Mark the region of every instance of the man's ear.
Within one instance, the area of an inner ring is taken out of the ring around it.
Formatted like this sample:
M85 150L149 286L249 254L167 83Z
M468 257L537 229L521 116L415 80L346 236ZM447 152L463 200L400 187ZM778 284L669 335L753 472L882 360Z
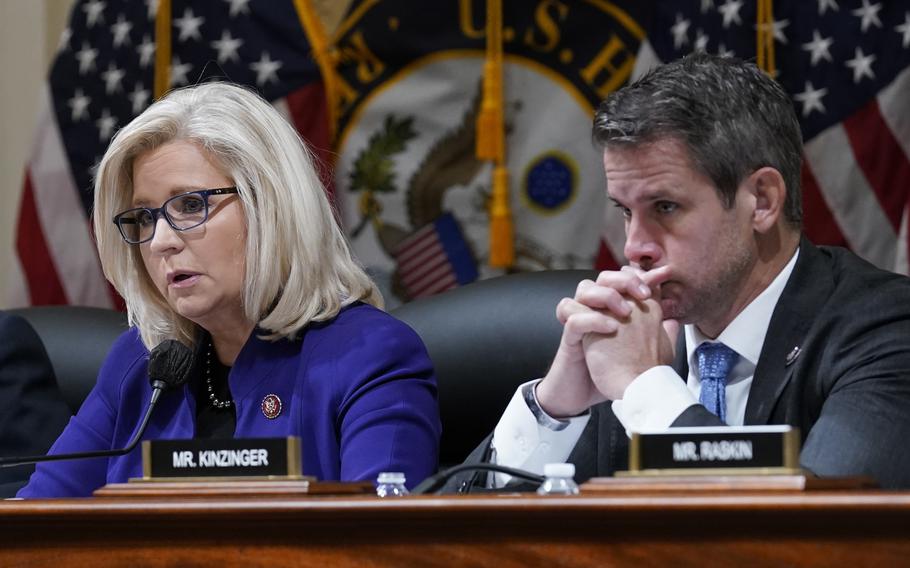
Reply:
M752 221L753 229L760 233L765 233L774 227L783 214L787 191L785 182L779 171L771 167L764 167L755 171L747 178L748 190L753 194L755 201L755 208Z

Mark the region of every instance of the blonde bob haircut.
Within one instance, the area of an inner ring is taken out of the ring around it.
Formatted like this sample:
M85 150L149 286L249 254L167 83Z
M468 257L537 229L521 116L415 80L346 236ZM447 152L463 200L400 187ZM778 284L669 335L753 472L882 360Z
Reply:
M342 307L361 300L382 308L382 299L375 285L352 256L315 169L314 158L292 126L272 106L250 90L224 82L211 82L173 91L149 107L114 136L98 168L94 188L94 229L103 272L126 302L130 325L138 327L144 345L150 349L167 338L194 345L200 333L197 325L176 313L149 278L140 254L140 246L125 243L111 217L131 207L133 166L137 157L175 140L197 144L237 187L247 226L246 257L242 302L246 317L264 331L266 339L292 338L310 322L332 319Z

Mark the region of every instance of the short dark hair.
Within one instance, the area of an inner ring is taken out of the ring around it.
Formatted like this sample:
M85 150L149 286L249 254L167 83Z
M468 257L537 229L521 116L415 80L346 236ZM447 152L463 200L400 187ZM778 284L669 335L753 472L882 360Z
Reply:
M633 147L666 138L675 139L685 144L695 168L714 182L726 207L732 207L738 185L747 176L759 168L769 166L779 170L785 182L787 190L783 216L792 227L799 228L802 220L801 185L802 139L799 125L792 102L782 87L753 64L734 58L700 54L693 54L655 68L633 83L611 94L600 105L594 117L593 139L604 147Z

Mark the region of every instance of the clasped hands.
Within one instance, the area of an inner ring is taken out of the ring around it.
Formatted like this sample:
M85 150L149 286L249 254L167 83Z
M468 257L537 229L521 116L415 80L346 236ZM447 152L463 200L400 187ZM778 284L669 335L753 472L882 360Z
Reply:
M537 387L537 398L544 410L552 416L559 418L581 414L593 405L608 400L621 400L626 387L639 375L652 367L671 363L679 324L674 320L664 320L660 302L660 285L670 278L670 267L666 266L647 271L628 266L618 271L601 271L596 281L586 280L579 283L574 298L565 298L557 305L557 317L563 325L561 341L552 365L545 378Z

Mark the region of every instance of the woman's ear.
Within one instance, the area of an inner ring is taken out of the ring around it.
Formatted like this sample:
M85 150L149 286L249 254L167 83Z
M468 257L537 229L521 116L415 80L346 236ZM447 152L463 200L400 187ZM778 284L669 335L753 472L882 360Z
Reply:
M775 226L783 213L787 192L785 181L779 171L771 167L764 167L755 171L747 178L748 190L753 194L755 201L755 208L752 221L754 230L760 233L765 233Z

